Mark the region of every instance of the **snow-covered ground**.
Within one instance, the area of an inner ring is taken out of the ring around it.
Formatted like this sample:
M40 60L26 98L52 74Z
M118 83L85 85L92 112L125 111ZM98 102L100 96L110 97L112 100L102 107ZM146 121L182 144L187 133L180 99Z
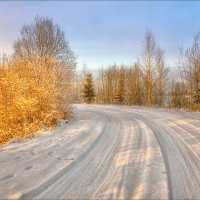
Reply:
M13 143L0 147L0 199L7 198L14 199L21 198L28 199L32 198L37 199L96 199L129 199L133 198L138 199L145 198L164 199L168 198L185 199L198 199L200 196L200 118L198 114L185 113L166 110L124 106L82 105L75 105L74 116L70 122L52 132L39 135L33 139L18 143Z

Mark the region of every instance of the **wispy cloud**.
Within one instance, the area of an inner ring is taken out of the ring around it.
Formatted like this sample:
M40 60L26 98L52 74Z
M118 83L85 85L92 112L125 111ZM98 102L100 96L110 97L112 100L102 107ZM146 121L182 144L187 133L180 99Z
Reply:
M183 45L187 46L192 42L193 36L196 32L200 31L199 24L200 17L199 13L200 9L200 2L174 2L170 1L160 2L155 2L119 1L115 2L95 1L97 2L86 1L48 2L31 1L27 2L23 1L19 2L12 2L0 2L0 35L0 51L4 50L10 52L12 48L12 44L19 34L20 29L24 23L30 23L36 15L51 17L56 23L60 24L61 28L66 32L66 36L70 43L72 48L79 57L79 67L83 66L83 62L87 63L89 68L96 68L102 64L107 65L114 61L119 62L130 63L137 59L142 49L142 43L145 31L147 26L151 28L160 44L165 50L167 60L174 60L179 46Z

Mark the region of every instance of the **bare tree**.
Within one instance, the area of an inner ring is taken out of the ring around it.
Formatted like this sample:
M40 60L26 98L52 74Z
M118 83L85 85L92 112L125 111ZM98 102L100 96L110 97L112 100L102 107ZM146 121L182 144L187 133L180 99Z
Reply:
M128 67L127 68L125 72L125 89L126 93L125 98L125 102L129 105L141 105L142 103L143 84L142 77L142 73L140 67L141 66L137 63L135 63L135 64Z
M156 104L160 105L158 106L163 106L164 102L164 97L166 92L166 88L167 77L169 70L169 69L165 67L164 58L163 59L164 55L163 50L160 48L158 48L156 54L156 81L155 90L156 90L154 95L155 103Z
M152 30L147 29L145 36L144 46L144 50L142 58L143 64L144 70L145 68L144 74L145 82L147 93L147 102L146 102L148 106L151 106L152 104L152 96L153 78L153 73L155 62L156 44L156 42L154 36L151 31Z
M184 50L182 47L180 50L180 54L179 69L181 81L182 82L184 86L184 90L182 92L182 99L185 99L184 104L183 106L190 109L191 110L198 110L200 107L200 33L199 33L195 35L193 43L191 47Z
M52 19L37 16L34 21L34 22L29 25L24 25L21 30L19 39L14 43L14 57L22 59L29 60L33 58L50 58L62 62L64 67L68 68L68 74L69 72L69 68L72 72L75 68L76 64L76 59L73 52L70 48L68 41L65 38L65 33L60 29L59 25L53 23Z
M185 107L185 106L187 102L187 100L185 98L185 90L186 86L185 86L184 82L176 80L175 79L174 77L171 77L169 88L169 100L168 98L169 102L168 103L169 107L173 107L174 109L174 107L179 109Z
M118 86L116 94L114 99L115 101L115 103L120 104L124 104L125 96L125 79L124 66L121 66L119 72Z
M96 95L96 101L99 103L105 103L105 79L103 66L102 66L98 73L97 77L95 81Z
M194 40L192 47L187 49L185 53L186 57L186 63L185 68L186 66L185 73L185 77L187 80L192 86L193 90L191 91L192 93L192 102L196 104L200 104L200 33L199 33L195 35Z

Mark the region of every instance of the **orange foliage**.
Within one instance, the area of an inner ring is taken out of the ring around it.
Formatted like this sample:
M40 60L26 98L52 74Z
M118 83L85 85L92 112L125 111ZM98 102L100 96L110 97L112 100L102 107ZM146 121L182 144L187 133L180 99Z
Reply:
M49 58L33 58L30 60L14 59L10 60L7 59L0 63L0 144L5 143L9 140L12 139L32 137L34 133L48 127L55 126L57 119L63 119L67 117L69 113L70 89L70 83L69 72L63 67L61 63Z

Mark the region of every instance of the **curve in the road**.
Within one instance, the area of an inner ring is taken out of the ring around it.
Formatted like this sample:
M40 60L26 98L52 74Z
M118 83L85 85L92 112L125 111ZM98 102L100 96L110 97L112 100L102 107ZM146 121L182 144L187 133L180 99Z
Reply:
M74 118L70 123L51 134L39 136L32 140L21 143L10 144L1 148L0 157L1 168L0 175L0 198L42 199L40 198L53 199L168 199L198 199L200 195L200 119L197 114L190 114L164 110L124 106L82 105L76 105L74 114Z

